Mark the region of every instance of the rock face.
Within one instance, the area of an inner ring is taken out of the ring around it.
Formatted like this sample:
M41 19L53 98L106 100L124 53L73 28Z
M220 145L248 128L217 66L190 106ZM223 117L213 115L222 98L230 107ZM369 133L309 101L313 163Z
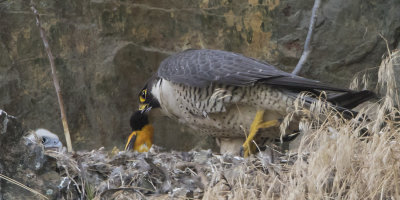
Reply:
M26 144L23 136L26 132L19 121L14 117L9 115L0 109L0 145L1 149L0 160L0 174L9 177L37 191L50 197L56 197L57 185L60 177L56 171L56 163L54 159L51 161L44 155L43 148L35 143ZM10 182L0 178L0 199L37 199L41 199L29 192L15 185Z
M36 3L53 52L66 106L73 141L75 149L89 149L104 146L109 148L116 146L121 149L130 130L128 121L130 116L137 107L137 95L144 83L156 70L162 59L175 52L190 48L208 48L232 51L270 62L287 71L291 71L301 55L310 17L313 1L279 0L167 0L163 1L153 0L118 1L104 0L41 0ZM300 75L346 87L357 72L369 71L372 82L376 79L376 69L371 69L380 63L382 55L387 52L385 42L379 35L385 36L390 48L400 48L400 0L377 1L348 0L325 0L321 5L312 43L313 50ZM21 119L23 123L32 128L42 127L58 133L61 139L62 128L56 97L51 78L49 64L28 1L15 0L0 2L0 97L0 108L4 109ZM192 133L193 131L178 125L164 116L154 122L156 126L155 143L164 147L182 150L189 149L197 145L209 144L211 140Z

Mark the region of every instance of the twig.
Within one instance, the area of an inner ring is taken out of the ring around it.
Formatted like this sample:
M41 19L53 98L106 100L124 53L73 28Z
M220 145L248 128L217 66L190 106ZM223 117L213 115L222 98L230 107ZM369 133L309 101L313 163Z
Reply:
M292 74L297 75L300 71L308 57L311 51L310 47L310 43L315 25L316 19L316 12L318 9L320 5L320 0L315 0L314 5L312 10L312 14L310 19L310 23L308 32L304 46L303 52L301 57L298 63L292 73Z
M202 169L199 164L198 164L191 162L184 162L176 165L176 168L181 169L183 169L189 167L195 168L197 172L197 174L200 178L201 180L201 182L203 185L205 189L206 187L209 183L207 179L207 177L204 173Z
M68 171L68 168L65 166L62 167L64 168L68 178L74 183L76 187L78 192L81 194L82 194L81 190L79 188L79 184L75 181L73 177L71 176L70 175ZM83 185L82 187L84 187Z
M62 97L58 79L56 73L53 54L52 53L44 30L42 27L39 14L35 7L33 0L31 0L31 9L35 15L36 19L36 25L38 26L43 43L48 56L52 73L53 81L57 96L60 109L62 122L64 130L64 133L66 140L68 152L73 152L72 145L67 120L64 107L63 99Z
M3 179L18 186L31 192L38 195L43 198L45 199L49 199L48 198L39 192L31 188L30 188L19 182L4 175L0 174L0 179Z
M391 61L392 59L391 54L392 56L391 52L388 42L388 41L380 32L379 35L385 42L388 53L388 56Z

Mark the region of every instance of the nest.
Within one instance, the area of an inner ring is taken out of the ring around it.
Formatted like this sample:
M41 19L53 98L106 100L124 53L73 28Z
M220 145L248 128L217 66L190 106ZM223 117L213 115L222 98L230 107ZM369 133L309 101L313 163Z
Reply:
M177 152L161 152L159 147L153 146L152 150L146 153L126 152L119 152L114 155L101 149L88 152L78 152L74 154L69 154L52 151L46 151L47 155L56 159L58 167L63 177L60 183L59 188L67 199L74 199L80 197L99 199L120 199L137 197L142 198L189 198L200 199L204 197L206 190L217 189L223 195L234 196L234 190L238 180L245 176L252 180L262 177L278 176L287 165L293 162L294 156L286 156L273 151L265 152L247 159L227 154L223 155L216 155L209 150L205 151ZM257 183L248 183L247 188L255 187Z

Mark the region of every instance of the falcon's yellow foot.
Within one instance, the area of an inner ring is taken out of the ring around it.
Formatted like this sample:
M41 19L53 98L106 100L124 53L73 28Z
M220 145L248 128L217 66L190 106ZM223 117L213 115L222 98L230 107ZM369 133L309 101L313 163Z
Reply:
M260 111L257 111L256 115L251 125L249 134L247 138L242 147L243 149L240 151L243 152L243 157L248 157L250 154L255 152L256 148L255 144L252 142L256 134L260 128L268 128L272 127L277 126L281 123L280 122L279 120L272 120L264 122L261 121L263 121L264 111L262 110L258 110Z

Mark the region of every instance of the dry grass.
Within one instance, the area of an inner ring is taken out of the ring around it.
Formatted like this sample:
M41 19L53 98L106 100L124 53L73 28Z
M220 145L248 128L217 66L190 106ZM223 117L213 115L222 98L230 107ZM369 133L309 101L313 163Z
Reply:
M42 199L48 199L48 198L39 192L25 185L20 182L13 179L2 174L0 174L0 179L3 179L11 183L28 191L38 196Z
M140 198L163 199L174 198L233 199L400 199L399 175L400 171L400 118L398 93L393 68L399 68L400 51L396 51L384 60L379 69L379 82L377 87L383 98L378 102L362 106L357 117L352 120L344 120L320 101L311 106L311 112L300 109L303 102L299 100L296 112L305 112L312 116L302 119L299 126L303 135L297 150L283 154L267 152L245 159L228 155L214 155L208 152L151 152L144 154L121 152L114 156L110 156L101 151L78 153L74 155L54 153L49 155L57 158L59 167L69 182L61 188L66 198L87 197L98 199L131 199ZM367 130L368 136L358 137ZM285 120L291 120L291 114Z

